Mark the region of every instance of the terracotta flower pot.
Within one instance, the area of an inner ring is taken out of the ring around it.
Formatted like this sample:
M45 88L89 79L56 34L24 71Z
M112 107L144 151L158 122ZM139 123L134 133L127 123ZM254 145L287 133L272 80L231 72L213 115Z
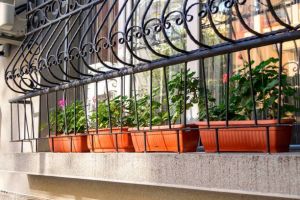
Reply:
M89 130L88 141L88 147L91 152L116 152L118 146L118 151L121 152L134 152L134 149L130 133L128 132L128 128L122 128L122 134L120 128L113 128L111 133L109 128L104 128L106 129L98 129L98 134L96 134L96 130ZM121 133L119 134L113 134L115 133ZM117 135L117 140L116 138Z
M267 133L267 127L255 127L254 120L246 120L244 121L229 121L229 128L223 128L218 129L218 133L219 151L224 152L268 152ZM262 126L269 126L269 144L270 152L285 152L289 151L289 146L291 138L292 130L292 123L295 121L292 119L282 119L281 122L283 124L288 124L288 126L276 126L278 120L258 120L258 124ZM210 124L212 129L202 129L207 127L207 122L198 122L200 135L201 140L204 147L205 152L217 152L216 129L213 128L222 127L226 127L226 121L211 121ZM248 126L246 128L240 126Z
M177 130L167 130L170 126L156 126L152 127L153 131L147 131L150 127L142 127L138 132L136 128L130 129L133 142L134 147L136 152L143 152L145 149L144 139L144 135L146 135L146 150L152 152L178 152L178 144L179 146L179 152L195 152L197 148L198 144L199 136L198 130L183 130L184 125L180 124L181 125L174 125L171 127L179 129L177 134ZM187 127L193 128L197 128L197 125L187 125ZM177 138L179 133L179 145Z
M49 145L51 153L52 152L58 152L62 153L67 152L88 152L89 150L87 146L87 136L83 135L76 135L70 136L58 135L60 136L51 137L47 140L49 140Z

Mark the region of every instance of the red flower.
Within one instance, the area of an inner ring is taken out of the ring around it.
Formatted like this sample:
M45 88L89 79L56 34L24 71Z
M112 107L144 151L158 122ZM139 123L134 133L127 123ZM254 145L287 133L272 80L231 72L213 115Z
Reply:
M228 74L226 73L224 74L223 75L223 82L224 84L227 83L228 79Z

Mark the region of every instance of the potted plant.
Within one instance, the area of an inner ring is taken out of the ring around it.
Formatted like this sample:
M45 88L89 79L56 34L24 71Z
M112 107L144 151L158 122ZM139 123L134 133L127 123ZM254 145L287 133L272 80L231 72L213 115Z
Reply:
M124 152L133 152L134 148L132 142L130 133L128 131L128 126L131 126L133 124L134 116L129 113L129 107L131 103L131 99L126 96L118 96L110 101L109 107L111 115L111 118L109 118L109 112L107 102L107 100L99 101L96 110L91 113L90 118L91 125L92 129L89 130L88 141L88 148L93 152L117 152L115 151ZM96 127L96 123L98 123L98 132ZM122 105L122 112L121 110L121 104ZM121 117L121 112L123 113Z
M58 101L58 106L56 110L54 109L50 112L49 116L51 136L49 138L49 147L52 152L88 152L87 143L87 136L83 134L85 130L85 116L84 107L81 101L77 101L67 105L64 99ZM76 115L74 115L74 109L76 109Z
M206 121L202 121L198 123L200 130L200 135L202 143L206 152L217 152L217 143L218 141L219 151L234 152L268 152L279 152L288 151L292 132L292 125L294 121L292 114L295 110L294 106L283 101L287 98L294 96L296 91L289 82L287 75L283 72L281 76L281 86L282 96L279 95L279 77L277 64L279 60L275 58L270 58L264 61L252 68L253 93L255 104L253 106L253 101L251 87L251 82L249 70L249 63L245 62L243 67L229 79L229 90L228 123L228 127L226 127L226 105L223 101L217 105L214 98L212 98L210 94L208 100L209 108L210 128L209 130ZM202 108L199 114L200 120L206 119L206 112L202 102ZM281 99L280 111L281 119L280 121L281 125L278 125L278 107L279 99ZM253 109L255 105L258 120L256 125L253 117L254 113ZM250 65L253 66L254 62L253 60ZM215 131L218 127L218 133ZM214 121L216 120L224 120L222 121Z
M150 95L148 94L141 95L137 97L136 105L139 127L128 129L131 133L134 147L136 152L150 151L151 152L195 152L198 145L199 135L198 130L192 128L197 128L197 126L192 124L184 125L180 121L183 111L184 92L183 81L184 73L178 72L172 76L168 83L170 106L171 130L168 124L168 113L162 105L166 105L166 98L162 98L159 102L156 97L160 100L159 93L159 88L154 88L152 94L152 104L150 107ZM194 76L195 73L188 71L187 74L187 95L188 93L186 108L187 109L191 108L198 98L197 93L198 80ZM152 128L149 127L150 121L150 109L152 109ZM136 120L135 125L137 126Z

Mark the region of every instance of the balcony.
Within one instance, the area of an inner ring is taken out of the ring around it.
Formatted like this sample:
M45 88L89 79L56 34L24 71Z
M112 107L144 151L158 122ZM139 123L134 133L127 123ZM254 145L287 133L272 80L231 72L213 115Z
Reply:
M19 96L10 100L11 142L16 144L20 153L0 155L0 160L6 161L0 170L11 170L32 175L51 176L181 188L286 198L299 198L299 176L298 169L300 142L299 121L300 108L299 99L300 93L299 80L300 10L298 1L281 2L268 0L264 3L257 1L210 1L200 2L195 0L177 1L131 1L123 0L52 1L38 4L30 0L28 6L28 29L25 39L6 69L5 78L7 86Z

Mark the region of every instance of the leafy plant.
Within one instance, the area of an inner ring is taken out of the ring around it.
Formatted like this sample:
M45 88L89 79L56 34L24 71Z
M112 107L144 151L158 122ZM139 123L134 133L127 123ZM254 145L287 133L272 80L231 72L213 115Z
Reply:
M68 105L65 104L67 103L63 100L59 100L57 109L52 109L49 114L50 127L50 131L52 132L56 131L58 135L59 134L67 133L71 133L75 132L80 133L84 132L86 125L85 113L83 104L81 101L77 101L72 103ZM76 109L76 114L75 116L74 109Z
M184 109L184 84L185 72L179 72L171 76L167 83L168 87L170 115L171 124L175 124L179 120L183 113ZM160 102L156 100L160 96L159 92L160 88L158 87L153 89L152 96L152 125L162 125L167 124L168 120L168 110L163 106L167 104L167 99L164 95ZM195 104L197 104L198 100L198 78L194 77L195 73L187 69L186 95L187 93L186 102L186 109L190 109ZM137 108L139 124L141 126L149 126L150 122L150 96L151 95L147 94L137 96L137 100L136 104ZM134 125L137 125L136 120ZM131 108L134 109L134 107Z
M283 97L288 98L295 95L296 91L288 81L287 75L283 72L281 75L281 86L282 96L279 96L279 75L278 71L279 67L276 65L280 59L274 58L270 58L264 61L263 61L251 69L252 75L253 91L255 106L261 118L272 119L276 119L278 115L278 105L280 97L282 103L280 107L282 117L286 117L295 111L295 107L292 105L285 102ZM229 106L228 113L229 120L240 120L251 119L254 109L251 87L251 80L249 64L245 61L243 67L236 72L229 80ZM218 106L213 98L209 98L209 115L211 120L226 120L226 104L223 100ZM200 110L199 118L202 120L206 118L205 108L205 104L203 104L203 109ZM252 67L255 61L251 61L251 65Z
M172 112L171 120L173 124L176 123L181 116L184 110L184 99L185 93L184 89L186 84L186 110L192 108L194 104L197 104L199 100L198 96L199 90L199 80L195 75L196 72L192 72L189 70L187 70L186 79L186 83L184 83L185 76L185 72L179 72L173 75L169 81L168 80L168 84L170 103L170 109Z
M149 126L150 122L150 107L152 106L152 117L151 124L154 125L162 125L168 118L168 113L163 111L162 110L162 103L159 103L161 102L155 100L155 99L159 93L158 94L159 88L155 88L153 91L152 96L152 104L151 106L150 103L150 96L149 94L139 95L137 97L136 105L132 103L132 108L134 114L135 114L137 110L137 114L139 125L145 127L145 126ZM135 118L134 125L136 126L137 124L136 115ZM165 98L161 101L165 102Z
M107 100L99 101L97 110L98 114L98 128L109 128L111 123L112 128L113 127L117 127L124 126L132 126L134 122L134 113L131 113L130 107L131 107L133 103L131 99L126 96L118 96L111 100L110 99L110 103L109 107L111 115L109 119L109 112L108 107ZM96 111L93 111L90 116L91 127L96 129L97 115ZM121 109L121 104L122 106L122 112ZM121 118L121 113L122 115L122 121ZM109 120L111 120L110 123L109 124Z
M137 125L145 127L150 125L150 106L152 111L152 125L163 125L168 123L168 113L166 108L167 100L165 96L161 98L159 92L161 88L157 87L152 90L152 104L150 105L150 94L140 94L136 96L136 103L134 97L130 98L126 96L120 96L116 97L110 101L111 123L113 127L125 126L132 127ZM295 111L294 106L285 103L283 98L279 96L279 87L278 66L276 66L278 59L271 58L252 68L252 78L255 106L259 113L266 118L273 119L277 117L278 111L278 99L282 98L281 115L284 117L289 115L289 113ZM199 87L199 78L195 76L195 72L187 70L186 78L187 82L184 83L185 77L185 73L181 71L171 76L167 83L168 88L171 124L179 123L184 110L185 88L186 85L186 110L190 109L197 104L199 108L199 120L204 120L207 118L206 109L205 95ZM251 79L249 71L249 64L245 61L244 64L229 80L229 97L228 114L229 120L242 120L251 119L253 112L253 103L251 87ZM226 120L226 104L225 99L218 103L209 90L207 92L208 102L208 112L211 120ZM105 128L109 127L109 117L107 101L105 100L98 103L98 109L97 107L99 128ZM285 73L281 73L282 95L287 98L294 96L296 91L290 84ZM93 112L90 118L93 127L95 127L96 121L96 112ZM121 102L122 104L122 123L121 120ZM251 66L255 63L252 60Z

